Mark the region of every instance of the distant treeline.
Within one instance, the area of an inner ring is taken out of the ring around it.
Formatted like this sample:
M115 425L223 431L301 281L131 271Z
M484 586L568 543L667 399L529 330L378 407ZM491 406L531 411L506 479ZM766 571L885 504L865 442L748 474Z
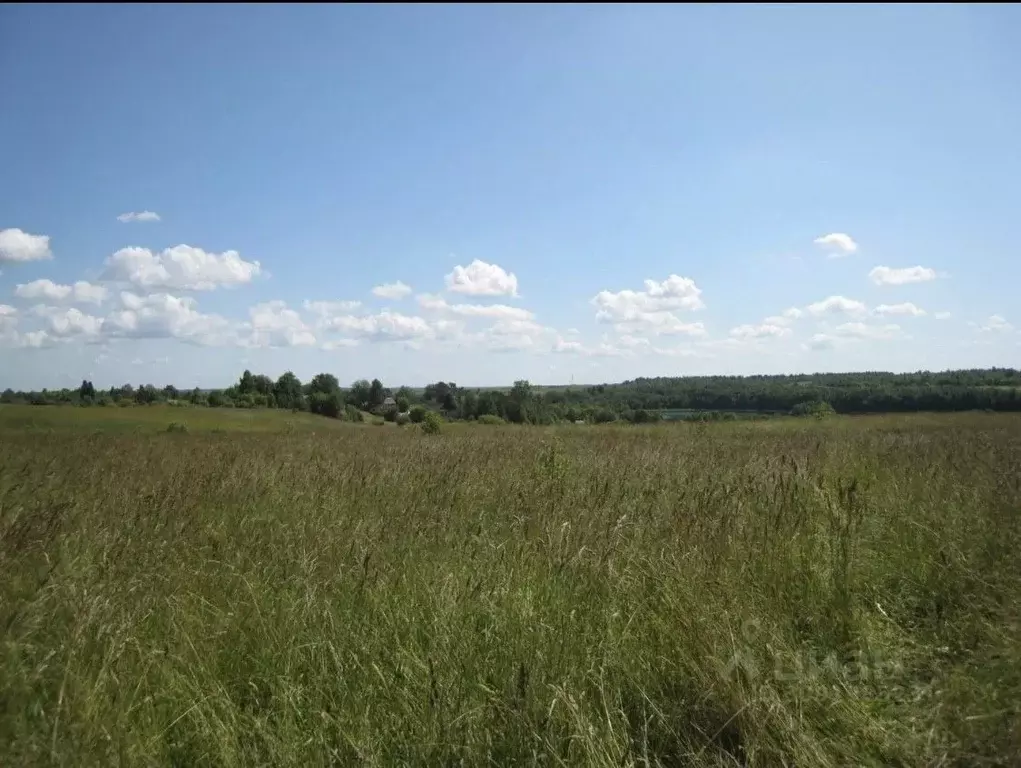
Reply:
M437 382L419 390L406 387L390 390L379 379L358 381L343 389L334 375L322 372L304 384L290 371L275 379L245 371L237 383L223 390L180 390L170 385L158 388L150 384L97 390L89 380L76 389L17 392L7 388L0 396L0 403L59 404L111 406L141 405L164 402L201 406L305 410L335 418L360 421L366 411L387 419L419 421L430 409L452 419L544 424L561 421L610 422L620 420L642 423L668 418L697 419L745 418L780 414L817 415L834 412L849 414L894 412L988 410L1021 412L1021 370L993 369L898 374L878 372L773 376L734 376L641 378L617 384L539 388L522 379L504 390L465 388L450 382Z

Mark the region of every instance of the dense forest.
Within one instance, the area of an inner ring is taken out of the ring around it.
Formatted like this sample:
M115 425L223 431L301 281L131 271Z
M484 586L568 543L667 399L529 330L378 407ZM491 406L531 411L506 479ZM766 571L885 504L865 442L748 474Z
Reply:
M76 389L17 392L7 388L0 396L0 403L25 403L38 405L123 406L162 403L198 406L305 410L335 418L359 421L369 412L390 420L420 421L431 410L449 419L502 421L543 424L564 421L608 422L619 420L645 422L663 419L718 419L829 412L852 414L892 412L982 410L1021 411L1021 370L996 369L896 374L880 372L765 376L730 376L641 378L620 383L589 386L537 387L522 379L506 390L458 387L454 382L437 382L418 389L403 387L391 391L378 380L359 380L344 389L334 375L322 372L304 384L290 371L275 379L245 371L236 384L221 390L179 390L173 386L127 385L99 391L87 380Z

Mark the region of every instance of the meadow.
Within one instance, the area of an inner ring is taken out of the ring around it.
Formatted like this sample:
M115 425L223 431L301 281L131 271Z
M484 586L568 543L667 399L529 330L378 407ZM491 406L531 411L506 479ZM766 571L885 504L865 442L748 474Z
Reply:
M1015 766L1021 750L1021 416L976 413L687 424L540 427L448 425L436 436L408 427L345 424L305 414L159 407L99 408L0 406L0 765L192 765Z

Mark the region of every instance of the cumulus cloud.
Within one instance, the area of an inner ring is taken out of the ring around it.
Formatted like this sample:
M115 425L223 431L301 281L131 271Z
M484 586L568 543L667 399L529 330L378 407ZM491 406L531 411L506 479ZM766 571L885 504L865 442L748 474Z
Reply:
M392 300L398 300L404 298L412 292L412 288L400 281L392 283L384 284L377 286L372 289L372 294L380 298Z
M102 331L112 337L139 338L174 338L202 345L215 345L227 343L236 339L234 325L222 316L199 313L196 301L190 297L179 297L164 293L158 293L142 296L129 292L121 292L120 297L123 308L113 312L104 319Z
M813 242L827 251L832 258L848 255L855 252L858 248L857 243L852 239L850 235L843 233L830 233L817 238Z
M837 326L834 330L837 335L850 338L877 340L890 340L898 337L901 333L900 326L894 324L880 325L870 325L860 322L850 322Z
M558 336L552 344L551 351L557 354L573 354L590 357L615 357L623 355L625 351L604 340L598 344L590 346L576 340L569 340Z
M465 304L450 304L441 297L425 294L418 297L419 305L426 310L449 313L466 317L478 317L483 318L529 320L535 316L532 312L521 308L499 304L487 305Z
M157 222L161 220L160 216L154 212L146 210L141 212L130 212L121 214L117 216L117 220L124 223L131 222Z
M10 305L0 304L0 330L4 330L16 326L18 321L18 310Z
M781 326L787 325L801 318L803 314L802 310L796 307L790 307L778 315L770 316L764 319L764 324L768 325Z
M818 333L811 337L806 346L810 349L818 351L828 350L834 348L834 338L826 334Z
M37 348L50 345L52 341L46 331L41 329L20 333L18 331L20 313L15 307L0 304L0 347L7 348Z
M917 266L902 268L893 268L885 266L876 266L869 273L869 278L877 285L900 285L935 280L937 276L935 270L921 266Z
M14 263L47 260L52 258L49 242L51 237L44 235L36 235L25 232L19 228L0 229L0 263Z
M995 314L988 317L984 323L978 326L980 331L986 333L996 333L1009 332L1013 330L1013 325L1000 315Z
M337 314L342 314L351 312L357 309L361 306L361 302L356 300L326 301L315 301L305 300L302 305L306 310L320 317L328 317Z
M517 296L518 283L517 278L513 273L509 273L499 266L475 259L466 267L458 265L445 278L446 287L450 292L484 296Z
M816 317L831 314L844 314L852 316L862 316L867 314L867 308L865 304L859 301L836 295L811 304L806 308L808 313Z
M747 324L738 326L730 330L730 335L735 338L742 339L756 339L781 337L791 333L791 329L780 325L765 323L760 325L753 325Z
M903 316L918 317L926 315L925 310L910 302L901 303L892 305L881 304L874 308L873 313L879 316Z
M223 287L249 283L262 272L259 261L247 262L234 250L218 254L183 244L155 253L147 248L133 247L121 249L106 260L107 278L126 281L143 288L162 288L203 291Z
M255 305L249 309L249 335L243 339L243 346L268 347L313 346L317 343L315 335L296 311L289 308L285 301L273 300Z
M635 334L642 333L703 335L705 331L703 323L684 323L674 313L680 310L692 311L704 308L700 290L692 279L672 274L665 281L644 280L644 290L638 291L627 289L617 292L603 290L591 299L591 304L597 308L596 321L614 324L618 331Z
M48 325L47 333L56 338L82 338L86 340L98 340L102 333L104 322L102 318L87 314L76 308L62 308L46 306L38 306L33 309L35 314L45 319Z
M58 284L48 279L41 279L25 284L17 284L14 294L21 298L32 299L42 299L47 301L56 302L70 301L76 303L85 303L100 304L107 298L107 288L102 285L98 285L83 281L78 281L71 285Z
M377 314L356 316L341 314L321 318L320 325L326 329L340 332L351 338L363 339L373 341L410 341L435 338L438 332L447 331L446 326L435 327L423 318L385 311Z
M16 337L17 345L24 348L39 348L51 345L52 340L48 333L44 330L35 330L27 332Z

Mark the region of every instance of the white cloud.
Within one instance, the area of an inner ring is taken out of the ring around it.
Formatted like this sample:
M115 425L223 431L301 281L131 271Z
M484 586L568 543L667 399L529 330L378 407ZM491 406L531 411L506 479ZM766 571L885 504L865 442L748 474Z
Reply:
M892 324L878 326L857 322L851 322L840 325L835 328L835 333L840 336L852 338L878 340L889 340L899 337L901 333L900 325Z
M287 307L284 301L274 300L255 305L249 309L249 321L250 335L242 341L243 346L266 347L313 346L317 343L315 336L297 312Z
M580 354L584 350L584 346L580 341L563 339L562 337L558 337L553 343L552 350L555 353L575 353Z
M752 325L741 325L730 330L730 336L741 339L756 339L774 337L781 337L791 333L791 329L783 326L766 323L758 326Z
M792 322L802 317L803 311L796 307L790 307L782 312L781 314L767 317L763 322L767 325L788 325Z
M933 314L934 319L938 320L942 320L949 319L952 315L952 313L947 311L940 311Z
M806 346L810 349L819 351L832 349L834 346L834 339L830 336L822 333L818 333L813 335Z
M484 296L496 296L501 295L516 296L518 287L517 277L513 273L509 273L499 266L475 259L466 267L458 265L445 278L445 283L448 290L452 292Z
M117 216L117 220L124 223L131 222L157 222L161 220L160 216L156 212L147 211L123 213Z
M688 323L681 321L677 316L670 312L649 312L647 313L638 313L615 322L614 327L618 332L629 334L651 333L658 335L678 335L703 336L707 333L704 324L700 322Z
M917 317L926 315L925 310L910 302L898 303L900 304L889 305L883 304L878 306L873 310L874 314L881 316L906 316Z
M90 340L98 339L102 332L104 322L102 318L83 313L78 308L62 308L46 306L38 306L33 309L35 314L46 319L49 326L47 333L57 338L84 338Z
M384 284L377 286L372 289L372 294L381 298L393 300L398 300L404 298L412 292L412 288L400 281L392 283Z
M876 266L869 273L869 278L877 285L900 285L935 280L937 275L934 269L919 266L900 268L893 268L885 266Z
M449 304L442 297L426 294L418 296L418 303L423 309L440 312L446 312L467 317L477 317L503 319L531 320L534 316L533 312L520 308L500 304L486 305L464 304Z
M14 294L21 298L32 299L42 299L55 302L61 302L69 300L76 303L87 303L100 304L107 298L107 287L100 285L92 284L85 281L79 281L71 285L57 284L47 279L40 279L26 284L17 284Z
M26 262L51 259L52 255L49 244L50 236L29 234L18 228L0 229L0 263L9 262L9 263Z
M376 341L408 341L430 339L447 330L445 326L436 328L423 318L416 316L409 316L385 310L379 314L361 316L349 315L337 315L321 318L321 327L343 333L350 337Z
M1013 330L1013 325L1000 315L994 314L987 319L984 324L979 326L979 331L987 333L992 333L1009 332Z
M20 335L18 339L18 346L29 348L40 348L49 345L51 339L45 330L30 331Z
M592 298L590 303L597 308L596 319L601 322L613 323L620 332L633 333L677 334L700 335L706 333L702 323L684 323L673 312L679 310L696 310L704 308L700 290L692 279L672 274L664 281L645 280L643 292L626 289L618 292L602 291Z
M820 316L830 314L844 314L854 316L862 316L868 313L865 303L838 295L832 296L818 302L808 305L807 309L808 313L814 316Z
M625 351L604 340L596 345L588 346L579 341L573 340L568 340L558 336L552 344L551 351L558 354L575 354L590 357L617 357L623 355Z
M227 251L221 254L207 252L201 249L183 244L155 253L146 248L132 247L119 250L106 261L108 278L124 280L143 288L170 288L184 290L212 290L218 287L245 284L250 282L262 272L259 261L247 262L235 251Z
M12 306L0 304L0 331L8 330L16 326L18 322L18 310Z
M357 309L361 306L361 302L356 300L350 301L316 301L304 300L303 305L304 309L320 317L328 317L332 315L348 313Z
M830 233L814 239L814 243L829 251L831 258L847 255L855 252L858 247L850 235L843 233Z
M234 324L221 316L199 313L195 299L188 297L178 297L164 293L141 296L128 292L122 292L120 296L124 309L113 312L103 320L103 332L112 337L143 338L174 338L202 345L216 345L236 341Z

